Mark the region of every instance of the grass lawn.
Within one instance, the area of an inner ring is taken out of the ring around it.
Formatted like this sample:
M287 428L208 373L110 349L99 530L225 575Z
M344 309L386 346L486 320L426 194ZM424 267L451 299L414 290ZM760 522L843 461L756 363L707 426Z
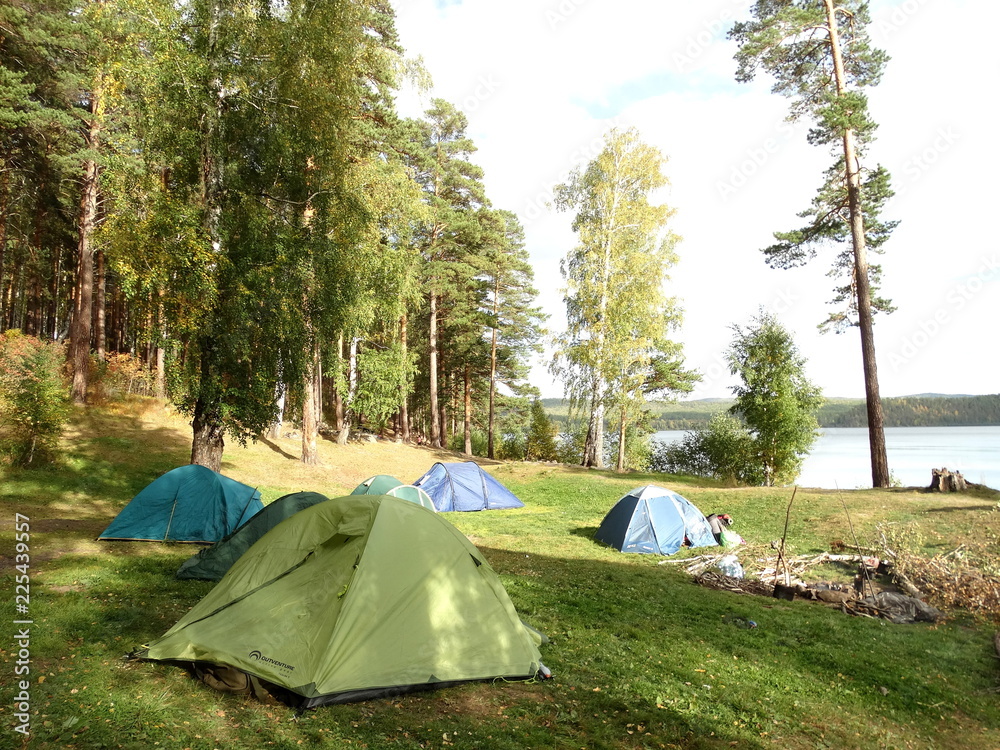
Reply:
M175 579L174 572L197 547L151 543L97 543L94 539L133 495L160 474L189 460L190 427L153 401L131 407L78 410L65 437L62 463L41 470L6 470L0 479L0 573L9 602L0 640L0 677L5 709L0 748L555 748L901 748L956 750L1000 749L1000 664L992 641L997 624L959 610L942 623L906 625L850 616L823 604L742 595L700 587L677 565L661 565L662 557L620 554L591 539L606 511L630 488L654 482L677 490L706 512L728 512L751 545L740 552L744 564L782 532L791 489L727 488L685 477L598 472L565 466L483 463L525 502L525 509L446 515L479 547L501 578L521 616L552 639L540 649L553 680L527 683L481 683L397 698L316 709L299 715L281 704L216 693L173 666L123 661L123 655L166 631L215 584ZM827 551L841 543L869 540L878 522L894 522L916 531L926 552L945 552L970 541L997 546L999 494L988 491L946 497L913 489L832 491L799 489L792 507L787 544L790 555ZM370 475L385 473L411 483L437 460L462 460L447 452L383 442L342 446L321 440L321 466L302 466L293 437L226 449L222 473L261 489L265 503L292 491L313 490L332 497L347 493ZM30 605L26 615L15 611L17 585L15 513L29 519ZM19 703L27 703L29 736L17 732ZM733 614L755 620L760 627L746 631L730 623Z

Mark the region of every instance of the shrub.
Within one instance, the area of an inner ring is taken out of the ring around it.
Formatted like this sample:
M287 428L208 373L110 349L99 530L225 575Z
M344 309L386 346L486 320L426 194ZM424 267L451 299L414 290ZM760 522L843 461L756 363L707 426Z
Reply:
M93 369L91 382L96 398L102 401L120 401L131 395L150 396L155 395L155 375L137 357L123 353L109 355L103 362L93 358Z
M741 422L730 415L724 413L713 416L707 428L687 432L681 440L673 443L656 442L650 458L650 470L659 472L688 474L718 479L732 483L760 486L764 481L763 467L756 454L754 437Z
M68 387L63 371L65 353L63 345L44 342L34 337L24 335L17 331L7 331L0 340L0 422L4 429L1 449L6 457L16 465L26 466L51 460L55 457L57 444L68 416Z
M558 457L558 451L555 434L555 430L540 400L536 399L531 404L531 418L529 430L526 440L524 455L527 460L539 461L555 461Z

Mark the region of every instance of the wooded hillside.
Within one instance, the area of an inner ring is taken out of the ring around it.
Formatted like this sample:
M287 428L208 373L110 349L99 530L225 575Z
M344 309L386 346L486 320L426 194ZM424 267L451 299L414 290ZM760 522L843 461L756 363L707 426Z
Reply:
M919 426L967 426L1000 424L1000 394L972 396L929 394L882 399L887 426L896 427ZM648 405L652 417L650 426L653 431L695 429L706 425L713 414L726 410L734 403L729 399L705 399L696 401ZM828 399L817 415L821 427L866 427L865 404L863 399L836 399ZM564 425L568 419L569 407L562 399L544 399L543 404L550 418L559 425Z

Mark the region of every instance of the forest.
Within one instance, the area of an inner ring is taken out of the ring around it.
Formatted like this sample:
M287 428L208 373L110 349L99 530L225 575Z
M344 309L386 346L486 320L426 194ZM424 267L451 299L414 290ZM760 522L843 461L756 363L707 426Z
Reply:
M893 427L926 426L971 426L1000 424L1000 394L970 396L956 395L924 394L882 399L886 426ZM649 403L651 431L670 430L691 430L706 426L713 414L727 410L733 403L728 399L705 399L695 401L668 403ZM817 413L817 419L821 427L867 427L864 399L833 398L826 400ZM569 410L567 402L561 399L549 398L541 400L546 412L554 423L562 425L567 423Z
M27 0L0 5L0 328L64 347L71 371L73 402L90 403L111 389L164 397L193 419L192 461L217 469L226 439L242 442L293 427L302 434L302 461L316 461L316 439L322 427L341 441L362 428L470 451L474 437L491 457L517 451L530 405L527 363L543 332L521 226L514 214L490 203L463 113L446 101L432 98L423 118L400 117L393 96L404 82L426 92L429 78L418 61L406 59L394 25L394 10L385 0L239 4L224 0L134 1Z

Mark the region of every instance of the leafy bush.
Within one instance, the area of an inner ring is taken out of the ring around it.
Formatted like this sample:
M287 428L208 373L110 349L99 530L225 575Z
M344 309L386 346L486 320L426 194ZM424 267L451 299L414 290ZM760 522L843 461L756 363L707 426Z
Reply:
M650 471L687 474L719 479L727 482L750 485L761 485L764 481L763 467L756 454L755 438L740 421L728 414L715 414L706 428L687 432L681 440L671 443L655 442L650 459Z
M531 420L526 442L524 457L528 460L541 461L555 461L558 457L558 451L554 428L540 400L536 399L531 404Z
M0 423L3 427L1 449L6 457L16 465L26 466L54 459L58 442L69 415L67 383L63 371L65 352L62 344L48 343L12 330L5 333L0 340Z
M150 396L155 395L155 376L141 360L126 353L108 355L104 362L92 357L92 369L91 384L97 401L120 401L131 395Z

